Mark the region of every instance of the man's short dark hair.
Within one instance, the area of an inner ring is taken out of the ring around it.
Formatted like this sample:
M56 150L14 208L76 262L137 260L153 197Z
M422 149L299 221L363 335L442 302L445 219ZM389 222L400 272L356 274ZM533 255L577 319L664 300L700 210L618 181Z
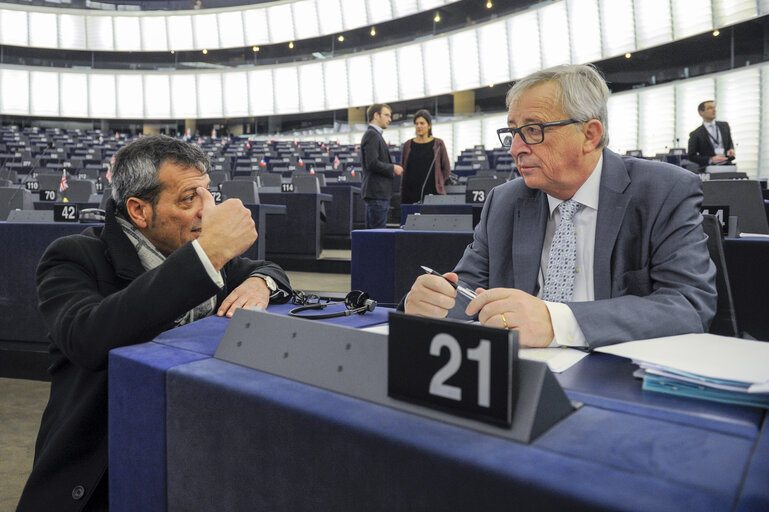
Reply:
M698 112L701 113L705 111L706 105L708 103L715 102L712 100L708 100L701 102L698 106Z
M366 112L367 120L370 124L373 120L374 114L379 113L381 114L382 108L386 108L392 111L389 105L384 103L375 103L368 107Z
M117 204L118 211L127 217L126 205L128 198L135 197L150 202L154 209L163 187L158 178L159 167L168 162L185 167L195 167L204 175L210 170L210 159L198 146L164 135L149 135L135 140L119 150L116 154L112 172L112 195Z

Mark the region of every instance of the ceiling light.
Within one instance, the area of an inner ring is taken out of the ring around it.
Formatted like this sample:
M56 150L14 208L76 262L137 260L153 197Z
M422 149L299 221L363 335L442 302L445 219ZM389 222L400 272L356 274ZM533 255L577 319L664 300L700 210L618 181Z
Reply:
M343 42L344 41L344 37L343 35L339 35L337 39L339 42Z
M293 49L294 47L294 43L295 42L291 41L288 46L289 46L290 49Z
M207 49L203 49L202 52L205 56L208 52L208 50Z
M717 29L713 31L713 35L714 37L718 37L720 35L720 31Z
M370 34L372 37L376 35L376 31L375 27L372 27L370 33Z
M259 52L260 50L259 46L253 46L252 49L253 52Z
M626 59L630 59L632 55L630 52L626 52L628 53L624 53L626 54L624 55Z
M437 23L441 21L441 18L439 13L436 13L433 21Z
M493 6L493 4L491 0L488 0L486 3L486 7L487 9L491 9Z

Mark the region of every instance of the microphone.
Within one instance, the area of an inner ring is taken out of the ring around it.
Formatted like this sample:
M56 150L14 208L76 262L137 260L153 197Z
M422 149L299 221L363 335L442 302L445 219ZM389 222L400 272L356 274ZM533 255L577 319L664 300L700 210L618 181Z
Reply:
M428 180L434 168L434 164L437 157L437 153L436 155L434 151L434 156L428 169L428 172L424 181L423 182L420 193L420 199L418 202L419 204L423 204L424 198L424 191Z

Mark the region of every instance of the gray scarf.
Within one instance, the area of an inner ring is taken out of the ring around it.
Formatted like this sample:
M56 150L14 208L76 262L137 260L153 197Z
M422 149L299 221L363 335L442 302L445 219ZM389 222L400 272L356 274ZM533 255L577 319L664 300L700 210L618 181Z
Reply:
M166 259L139 230L136 226L118 215L116 218L121 228L136 250L141 263L146 271L152 270L163 263ZM176 325L180 326L208 316L214 311L216 304L216 294L174 321Z

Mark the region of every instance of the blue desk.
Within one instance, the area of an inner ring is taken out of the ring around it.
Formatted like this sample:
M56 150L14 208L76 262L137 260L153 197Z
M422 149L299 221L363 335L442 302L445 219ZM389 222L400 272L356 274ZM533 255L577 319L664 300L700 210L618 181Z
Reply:
M392 230L359 230L352 233L351 288L367 291L371 297L382 302L398 302L405 296L416 278L422 273L419 265L426 265L441 272L451 271L462 256L465 248L472 240L472 232L439 232ZM769 302L769 270L765 264L769 259L769 240L756 238L733 239L727 238L724 242L725 254L739 327L757 339L769 341L769 317L766 307Z
M597 390L641 388L628 371L619 371L614 356L590 356L559 377L580 389L567 393L603 401L600 405L589 402L528 446L391 409L211 358L228 320L212 317L166 333L150 343L114 350L110 356L110 482L112 510L513 510L766 510L769 505L769 428L763 411L744 407L714 409L704 416L697 401L678 398L673 417L664 418L644 399L614 396ZM366 323L368 315L352 320ZM739 432L729 430L739 424Z

